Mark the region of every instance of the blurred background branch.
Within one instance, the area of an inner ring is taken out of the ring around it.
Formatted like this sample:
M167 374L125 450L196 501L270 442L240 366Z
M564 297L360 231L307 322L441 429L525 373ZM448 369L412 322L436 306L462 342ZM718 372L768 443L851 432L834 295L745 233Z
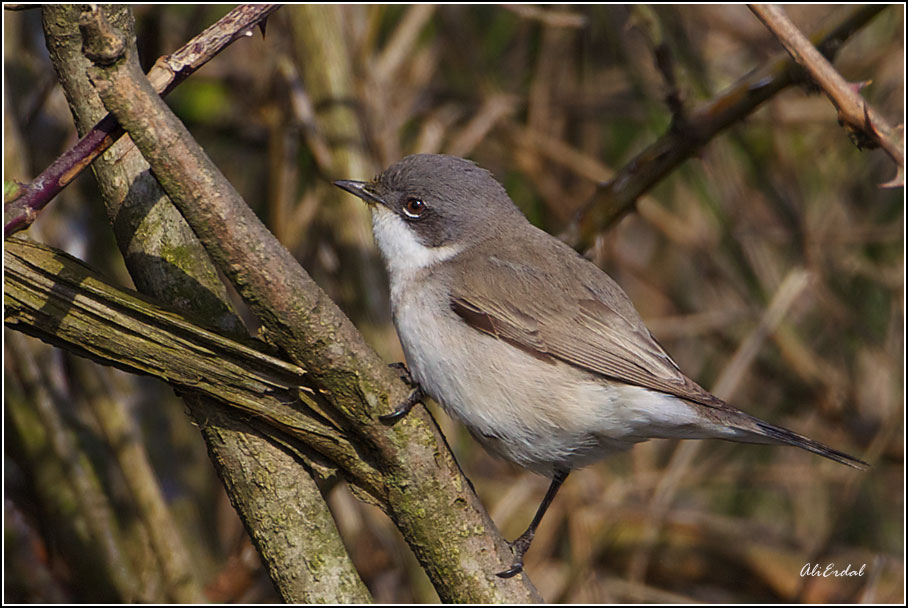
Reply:
M800 73L790 61L773 61L742 79L710 101L686 112L677 107L672 110L672 121L667 133L645 149L606 182L600 185L594 196L578 210L575 222L563 238L582 251L593 245L594 236L607 229L625 213L632 209L638 198L660 181L670 171L693 156L723 130L740 122L767 100L786 88L800 81ZM816 34L817 43L823 53L833 56L847 39L883 9L883 5L856 7L829 34Z

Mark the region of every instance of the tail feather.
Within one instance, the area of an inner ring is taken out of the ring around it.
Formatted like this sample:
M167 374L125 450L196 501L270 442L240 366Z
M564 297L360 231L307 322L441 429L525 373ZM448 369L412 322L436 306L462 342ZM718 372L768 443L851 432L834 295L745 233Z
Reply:
M828 447L818 442L784 428L775 426L771 424L753 417L747 416L756 429L751 428L743 429L751 433L756 433L774 442L785 444L801 448L845 465L861 470L868 470L871 465L861 460L853 457L845 453Z

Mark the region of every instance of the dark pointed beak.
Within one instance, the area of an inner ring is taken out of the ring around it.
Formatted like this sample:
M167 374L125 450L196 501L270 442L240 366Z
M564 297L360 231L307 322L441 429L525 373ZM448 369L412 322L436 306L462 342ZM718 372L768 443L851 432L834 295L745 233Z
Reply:
M386 205L385 201L372 191L370 184L371 183L351 180L337 180L332 183L338 187L360 198L369 205L376 204Z

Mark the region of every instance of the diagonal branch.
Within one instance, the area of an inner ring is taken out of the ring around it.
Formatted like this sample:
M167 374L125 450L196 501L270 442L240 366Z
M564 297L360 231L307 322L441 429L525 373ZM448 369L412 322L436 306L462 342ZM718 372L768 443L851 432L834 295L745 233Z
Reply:
M4 206L4 238L29 227L43 208L99 156L123 135L123 130L112 115L108 114L90 130L69 150L59 157L26 187L20 196ZM157 92L165 96L190 75L236 40L247 36L256 25L263 25L268 16L278 9L281 5L241 5L235 9L170 55L159 58L149 72L148 76Z
M250 340L248 345L199 327L181 316L165 310L144 299L110 285L80 261L44 245L13 238L4 246L4 286L5 324L106 365L160 378L182 392L201 393L256 419L260 419L289 436L302 440L312 453L334 462L348 464L347 477L366 479L370 477L356 468L364 466L340 425L332 420L316 392L309 387L305 369L269 354L267 345Z
M855 87L850 85L789 19L781 7L771 4L750 4L749 8L777 38L796 61L826 93L838 110L840 121L858 142L859 147L882 147L895 163L901 173L904 169L904 137L898 137L894 129L863 98Z

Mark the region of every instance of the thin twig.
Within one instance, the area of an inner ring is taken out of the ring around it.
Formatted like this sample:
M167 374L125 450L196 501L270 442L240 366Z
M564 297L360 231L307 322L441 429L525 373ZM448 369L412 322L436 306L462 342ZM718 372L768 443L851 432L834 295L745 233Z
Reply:
M329 143L319 128L313 103L294 63L288 56L283 55L278 58L276 63L278 72L283 77L288 88L288 95L294 118L301 128L303 136L309 149L322 173L330 175L333 164L333 160Z
M581 28L587 25L588 20L586 16L579 13L560 10L553 10L545 9L530 5L512 4L500 5L505 9L510 11L524 18L538 21L549 27Z
M822 88L838 110L839 121L849 132L859 147L882 147L898 166L899 175L903 178L904 166L904 128L894 129L860 96L857 85L849 84L789 19L778 5L766 4L749 4L749 8L783 45L796 62L802 66L816 83ZM900 183L886 184L892 186L904 185Z
M487 98L472 118L452 139L446 147L446 153L457 156L468 156L500 121L514 113L517 105L517 100L514 96L506 94L494 94Z
M795 62L790 59L776 61L744 78L714 99L691 111L682 129L672 130L644 150L628 163L608 182L600 185L593 197L580 209L573 224L561 238L578 249L590 249L598 235L632 209L640 196L651 188L676 167L694 155L717 134L752 113L764 102L796 81ZM886 7L882 5L858 6L834 29L818 40L817 47L824 56L832 57L843 42Z
M69 150L59 157L28 185L20 197L4 205L4 238L29 227L42 209L100 155L122 136L124 132L112 115L108 114L87 133ZM236 8L170 55L159 58L147 75L160 95L165 95L234 41L249 35L255 26L262 22L281 5L243 5Z
M390 79L406 58L410 56L421 32L435 11L435 6L427 4L411 6L395 30L390 40L378 58L374 67L376 79L381 80Z

